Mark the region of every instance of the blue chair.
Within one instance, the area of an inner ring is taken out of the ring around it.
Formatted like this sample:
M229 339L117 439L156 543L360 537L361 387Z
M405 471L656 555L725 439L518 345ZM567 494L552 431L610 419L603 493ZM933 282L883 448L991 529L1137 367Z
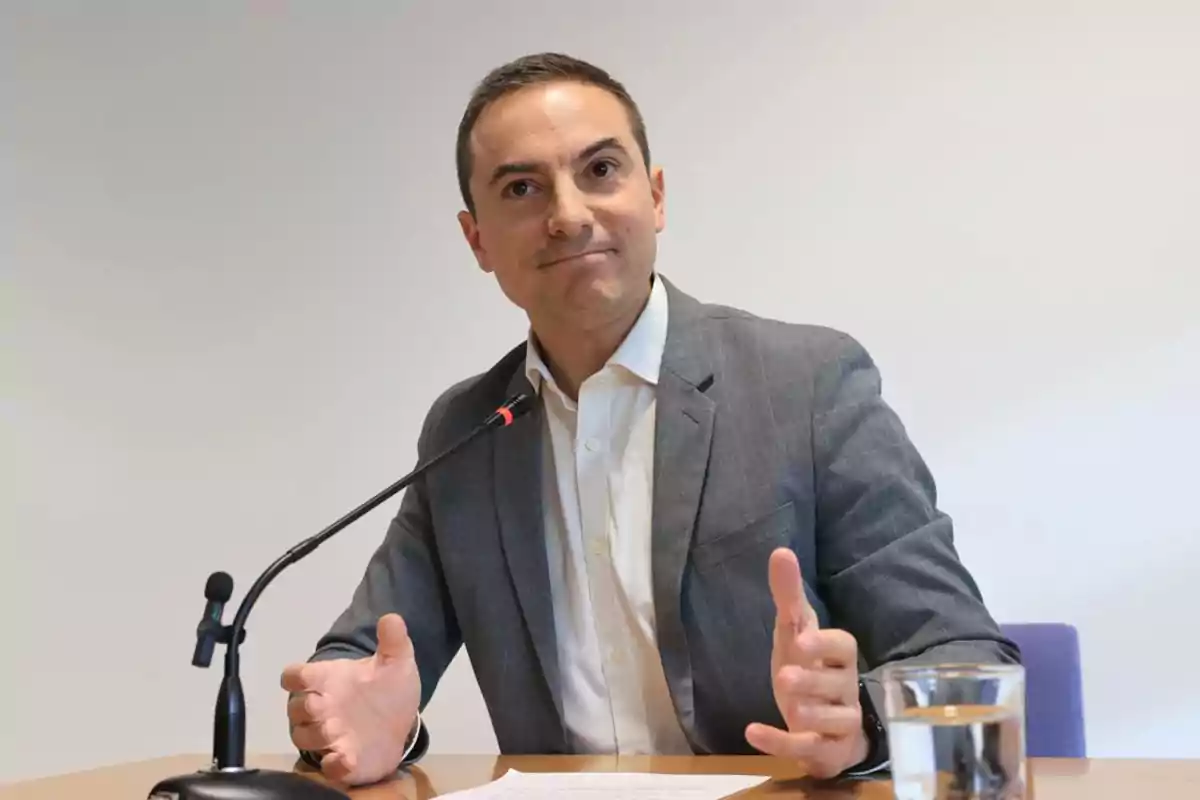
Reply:
M1003 633L1019 647L1026 672L1026 712L1027 756L1034 757L1085 758L1086 754L1080 649L1077 631L1073 626L1062 623L1014 623L1001 625Z

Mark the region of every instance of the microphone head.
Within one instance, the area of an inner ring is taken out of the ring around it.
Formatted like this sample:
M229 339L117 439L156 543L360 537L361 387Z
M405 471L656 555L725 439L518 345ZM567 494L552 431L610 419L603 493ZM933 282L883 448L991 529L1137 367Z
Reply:
M210 601L221 603L228 602L233 593L233 579L228 573L221 571L210 574L205 586L205 598Z

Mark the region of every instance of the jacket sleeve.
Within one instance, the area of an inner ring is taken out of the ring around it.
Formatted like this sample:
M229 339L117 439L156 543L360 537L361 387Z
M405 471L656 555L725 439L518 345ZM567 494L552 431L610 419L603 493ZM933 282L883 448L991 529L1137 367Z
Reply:
M927 663L1019 663L1018 647L1006 638L985 607L980 590L955 550L951 519L937 508L935 482L896 414L881 397L881 378L868 352L854 339L840 334L833 355L815 377L812 425L819 591L836 626L850 632L858 641L861 673L871 699L882 718L885 714L880 674L883 665L896 662Z

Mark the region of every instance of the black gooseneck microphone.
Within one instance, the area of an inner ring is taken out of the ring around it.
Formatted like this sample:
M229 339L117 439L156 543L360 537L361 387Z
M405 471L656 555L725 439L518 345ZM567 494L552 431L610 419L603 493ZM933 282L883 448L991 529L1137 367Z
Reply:
M210 576L205 586L206 608L197 630L197 641L192 664L201 667L209 667L215 643L226 644L225 666L216 704L213 737L213 763L209 769L165 779L150 789L150 800L347 800L345 793L294 772L246 768L245 763L245 700L239 673L239 646L244 640L247 617L263 590L286 568L313 552L317 547L407 486L447 458L486 432L507 426L533 407L533 398L519 393L508 400L473 430L453 444L324 529L293 547L268 567L252 585L240 604L230 626L221 623L224 605L232 595L233 581L227 573L217 572Z

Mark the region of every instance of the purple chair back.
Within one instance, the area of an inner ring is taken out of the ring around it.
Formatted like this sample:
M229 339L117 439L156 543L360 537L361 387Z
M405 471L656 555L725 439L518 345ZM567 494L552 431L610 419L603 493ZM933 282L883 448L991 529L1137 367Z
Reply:
M1080 649L1077 631L1073 626L1061 623L1015 623L1001 625L1003 633L1019 647L1026 672L1026 711L1027 755L1033 757L1084 758L1086 754Z

